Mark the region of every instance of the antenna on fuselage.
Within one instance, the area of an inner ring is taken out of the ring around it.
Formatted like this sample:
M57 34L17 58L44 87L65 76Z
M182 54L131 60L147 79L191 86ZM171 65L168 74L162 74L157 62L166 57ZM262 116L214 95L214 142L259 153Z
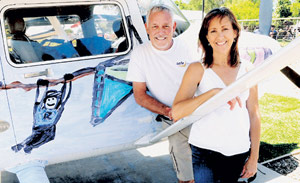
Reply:
M204 12L205 4L205 0L202 0L202 22L204 18Z
M272 12L273 4L272 0L261 0L260 2L259 19L259 33L265 35L269 35L270 30L272 22Z

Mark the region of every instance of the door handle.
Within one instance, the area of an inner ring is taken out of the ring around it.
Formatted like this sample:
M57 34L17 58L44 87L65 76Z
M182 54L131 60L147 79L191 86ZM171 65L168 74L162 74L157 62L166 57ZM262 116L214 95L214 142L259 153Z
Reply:
M30 78L43 76L47 76L47 77L52 75L53 72L52 71L50 68L46 68L48 69L45 69L45 71L36 72L28 73L24 74L24 78Z

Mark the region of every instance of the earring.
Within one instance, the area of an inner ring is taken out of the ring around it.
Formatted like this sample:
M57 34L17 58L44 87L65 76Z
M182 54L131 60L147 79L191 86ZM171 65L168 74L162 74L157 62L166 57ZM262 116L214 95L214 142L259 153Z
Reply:
M209 42L208 45L209 46L211 46Z

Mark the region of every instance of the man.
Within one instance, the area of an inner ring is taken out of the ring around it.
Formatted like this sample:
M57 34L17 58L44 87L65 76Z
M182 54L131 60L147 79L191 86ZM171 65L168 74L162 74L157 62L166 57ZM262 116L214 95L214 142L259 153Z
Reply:
M135 99L138 104L155 113L160 114L159 116L163 116L162 120L163 126L167 127L173 123L172 121L171 107L176 94L179 88L184 73L187 67L186 63L191 61L191 57L186 46L177 39L173 39L173 34L176 27L176 23L173 19L173 15L169 8L161 5L158 5L151 8L147 15L147 21L145 27L151 41L142 45L141 45L134 49L132 53L126 80L132 81ZM189 127L169 137L169 148L173 161L179 183L193 183L193 173L191 157L191 150L188 141L189 132L190 128ZM150 96L147 92L147 87L151 94Z
M273 25L271 25L270 36L272 38L276 40L277 38L277 31L275 30L275 26Z
M255 30L252 32L256 34L260 34L260 33L258 25L256 28L255 26Z

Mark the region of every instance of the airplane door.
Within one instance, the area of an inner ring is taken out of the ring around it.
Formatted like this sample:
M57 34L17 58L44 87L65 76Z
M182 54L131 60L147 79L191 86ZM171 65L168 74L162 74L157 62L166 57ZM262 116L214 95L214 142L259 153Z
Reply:
M46 158L54 161L61 160L63 154L63 161L86 156L107 149L123 148L155 129L153 125L152 114L135 103L132 93L132 85L125 80L132 42L130 37L126 20L125 11L120 4L111 2L107 3L79 3L64 5L37 6L11 7L7 6L3 11L2 34L4 38L4 47L1 56L6 86L7 95L12 116L11 120L14 125L15 135L15 142L10 144L9 148L12 157L17 154L27 154L26 159L37 158Z

